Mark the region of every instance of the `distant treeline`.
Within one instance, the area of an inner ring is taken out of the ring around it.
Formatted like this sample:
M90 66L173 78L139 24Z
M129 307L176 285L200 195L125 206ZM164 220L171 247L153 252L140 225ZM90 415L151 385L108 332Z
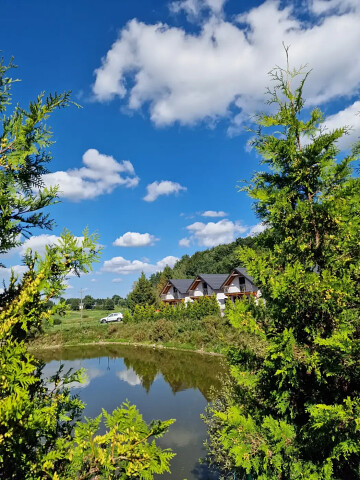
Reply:
M127 308L128 304L126 299L118 295L114 295L110 298L94 298L90 295L86 295L82 300L83 307L84 309L113 310L118 307ZM67 298L65 302L71 310L80 310L81 299L79 298Z

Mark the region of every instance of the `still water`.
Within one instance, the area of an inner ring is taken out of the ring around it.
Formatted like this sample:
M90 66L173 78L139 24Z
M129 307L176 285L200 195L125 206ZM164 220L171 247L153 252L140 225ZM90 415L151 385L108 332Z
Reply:
M206 455L203 443L206 438L206 427L200 417L211 398L214 391L218 391L226 371L222 358L194 353L115 345L117 346L75 347L51 352L47 351L37 355L47 363L44 372L45 376L50 376L56 372L60 364L64 364L65 371L70 368L77 369L84 367L87 371L87 381L83 385L75 384L72 389L86 404L84 415L90 417L98 415L103 408L110 412L127 399L138 407L145 420L175 418L176 422L165 436L157 441L160 446L172 449L177 454L171 462L171 476L167 474L160 477L165 480L213 480L219 477L198 460Z

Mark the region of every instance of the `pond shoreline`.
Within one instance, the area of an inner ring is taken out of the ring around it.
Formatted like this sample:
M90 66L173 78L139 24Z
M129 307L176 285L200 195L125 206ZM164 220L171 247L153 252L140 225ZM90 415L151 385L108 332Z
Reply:
M177 347L167 346L160 344L152 344L132 342L120 342L102 341L97 342L78 343L72 344L58 344L52 345L34 346L30 343L28 346L28 350L31 352L37 352L45 350L50 350L54 349L59 350L65 348L88 346L98 346L115 345L119 345L150 348L154 350L171 350L189 352L204 355L216 356L220 357L224 357L224 354L215 352L211 352L199 349L193 349Z

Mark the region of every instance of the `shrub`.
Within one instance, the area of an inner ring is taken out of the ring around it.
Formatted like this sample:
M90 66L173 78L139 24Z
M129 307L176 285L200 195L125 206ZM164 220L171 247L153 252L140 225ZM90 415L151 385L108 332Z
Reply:
M124 311L122 322L125 324L131 323L133 320L131 313L128 309Z
M172 322L168 321L165 319L158 319L154 324L149 336L151 341L155 341L155 342L159 341L166 342L173 338L175 331L174 325Z

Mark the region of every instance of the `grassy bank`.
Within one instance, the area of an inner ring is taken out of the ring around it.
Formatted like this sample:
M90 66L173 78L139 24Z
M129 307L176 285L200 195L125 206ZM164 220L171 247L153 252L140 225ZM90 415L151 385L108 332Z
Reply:
M35 348L89 344L93 344L105 342L153 344L192 350L200 350L219 353L227 346L239 343L238 333L222 318L215 316L209 316L199 320L193 320L171 321L162 319L137 323L130 323L126 324L120 323L100 324L98 320L109 312L100 311L84 311L82 318L80 312L70 312L66 317L61 319L61 324L44 326L44 331L31 342L31 346Z

